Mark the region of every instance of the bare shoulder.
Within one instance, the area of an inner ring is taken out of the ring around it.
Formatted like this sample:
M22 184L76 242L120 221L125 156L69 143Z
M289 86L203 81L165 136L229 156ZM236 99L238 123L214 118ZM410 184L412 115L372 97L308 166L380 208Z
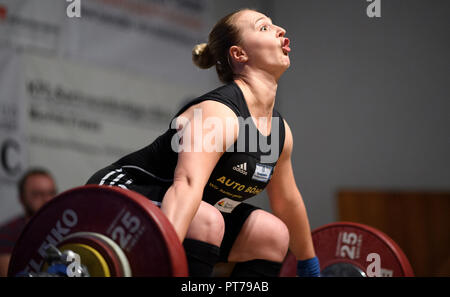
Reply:
M293 136L290 127L285 119L283 119L285 128L285 140L282 153L280 157L282 159L288 158L291 156L293 148Z
M190 119L196 114L201 113L202 116L215 117L225 119L229 118L230 119L237 120L237 117L235 113L231 108L224 104L220 102L213 100L206 100L201 102L190 107L179 116L185 117Z
M181 114L177 120L177 126L180 128L187 126L187 123L195 123L194 125L200 124L203 128L203 132L206 133L214 131L218 134L215 135L222 135L227 143L233 143L237 138L239 127L239 121L237 116L231 108L220 102L212 100L206 100L188 108L186 111Z

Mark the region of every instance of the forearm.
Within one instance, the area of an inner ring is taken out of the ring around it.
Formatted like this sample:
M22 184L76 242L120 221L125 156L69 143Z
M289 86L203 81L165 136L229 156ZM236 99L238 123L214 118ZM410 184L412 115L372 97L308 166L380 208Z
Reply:
M315 256L314 246L312 240L311 231L307 215L306 209L301 199L298 200L290 205L288 204L282 209L274 209L274 213L286 224L289 230L290 238L289 247L298 260L302 260L311 258Z
M193 187L186 183L174 183L167 191L163 199L161 209L173 226L181 243L183 242L190 224L196 213L201 202L202 192L196 191Z

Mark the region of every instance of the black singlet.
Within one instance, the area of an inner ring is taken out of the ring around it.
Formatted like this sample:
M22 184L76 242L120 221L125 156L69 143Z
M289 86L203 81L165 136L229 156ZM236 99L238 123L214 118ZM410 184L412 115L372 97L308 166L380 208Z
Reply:
M235 113L239 120L239 134L235 143L222 155L210 176L203 193L203 201L210 203L223 212L228 213L243 201L256 195L263 191L272 177L273 171L284 145L285 135L285 125L281 116L274 108L273 113L271 132L267 137L261 134L256 127L252 119L242 91L236 83L232 82L216 89L189 102L176 114L175 118L194 105L207 100L217 101L226 105ZM142 173L152 180L151 184L158 184L166 189L171 185L178 158L178 153L172 149L172 139L177 136L177 130L172 126L152 143L144 148L122 158L112 165L129 170L131 169ZM152 200L161 201L163 197L151 197Z

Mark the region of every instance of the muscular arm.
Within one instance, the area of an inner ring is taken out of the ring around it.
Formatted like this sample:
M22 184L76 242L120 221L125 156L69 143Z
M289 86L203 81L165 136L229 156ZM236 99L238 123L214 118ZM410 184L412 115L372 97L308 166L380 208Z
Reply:
M226 149L228 144L233 144L237 136L237 118L233 111L224 105L214 101L205 101L196 106L192 107L181 115L189 120L189 125L182 126L182 140L185 148L190 143L191 151L180 151L178 154L178 162L175 170L173 183L164 196L161 209L172 224L181 242L184 240L189 226L196 213L201 202L204 188L214 168ZM202 149L194 150L195 146L195 140L200 141L198 136L201 136L203 145ZM208 129L198 129L199 125L204 128L205 123L211 122L211 118L215 118L215 123ZM202 113L202 119L194 118L194 109L201 109ZM216 142L219 149L211 150L204 146ZM231 119L233 131L227 133L227 119ZM218 134L213 134L217 131Z
M286 133L286 137L283 151L279 159L272 178L267 188L271 206L273 213L283 221L288 226L290 237L290 242L289 247L298 260L308 259L314 257L315 253L312 241L311 232L306 210L301 194L296 184L293 172L291 158L293 147L293 141L292 134L289 127L285 121Z

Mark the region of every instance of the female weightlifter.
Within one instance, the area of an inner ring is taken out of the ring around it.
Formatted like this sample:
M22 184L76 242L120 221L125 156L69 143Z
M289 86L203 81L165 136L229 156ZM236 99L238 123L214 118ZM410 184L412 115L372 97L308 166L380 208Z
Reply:
M166 132L145 148L130 154L94 174L87 183L122 187L142 194L159 206L172 224L186 251L190 276L210 276L216 262L237 262L231 276L277 276L288 250L292 251L298 260L297 271L299 276L319 276L319 263L315 254L306 209L294 178L291 162L293 139L289 126L274 107L278 83L281 76L290 66L289 39L285 37L286 31L272 23L271 19L259 12L249 9L243 9L226 16L217 23L210 33L208 43L197 45L193 51L193 62L203 70L215 66L219 78L225 85L191 101L177 113ZM243 202L267 188L273 214Z

